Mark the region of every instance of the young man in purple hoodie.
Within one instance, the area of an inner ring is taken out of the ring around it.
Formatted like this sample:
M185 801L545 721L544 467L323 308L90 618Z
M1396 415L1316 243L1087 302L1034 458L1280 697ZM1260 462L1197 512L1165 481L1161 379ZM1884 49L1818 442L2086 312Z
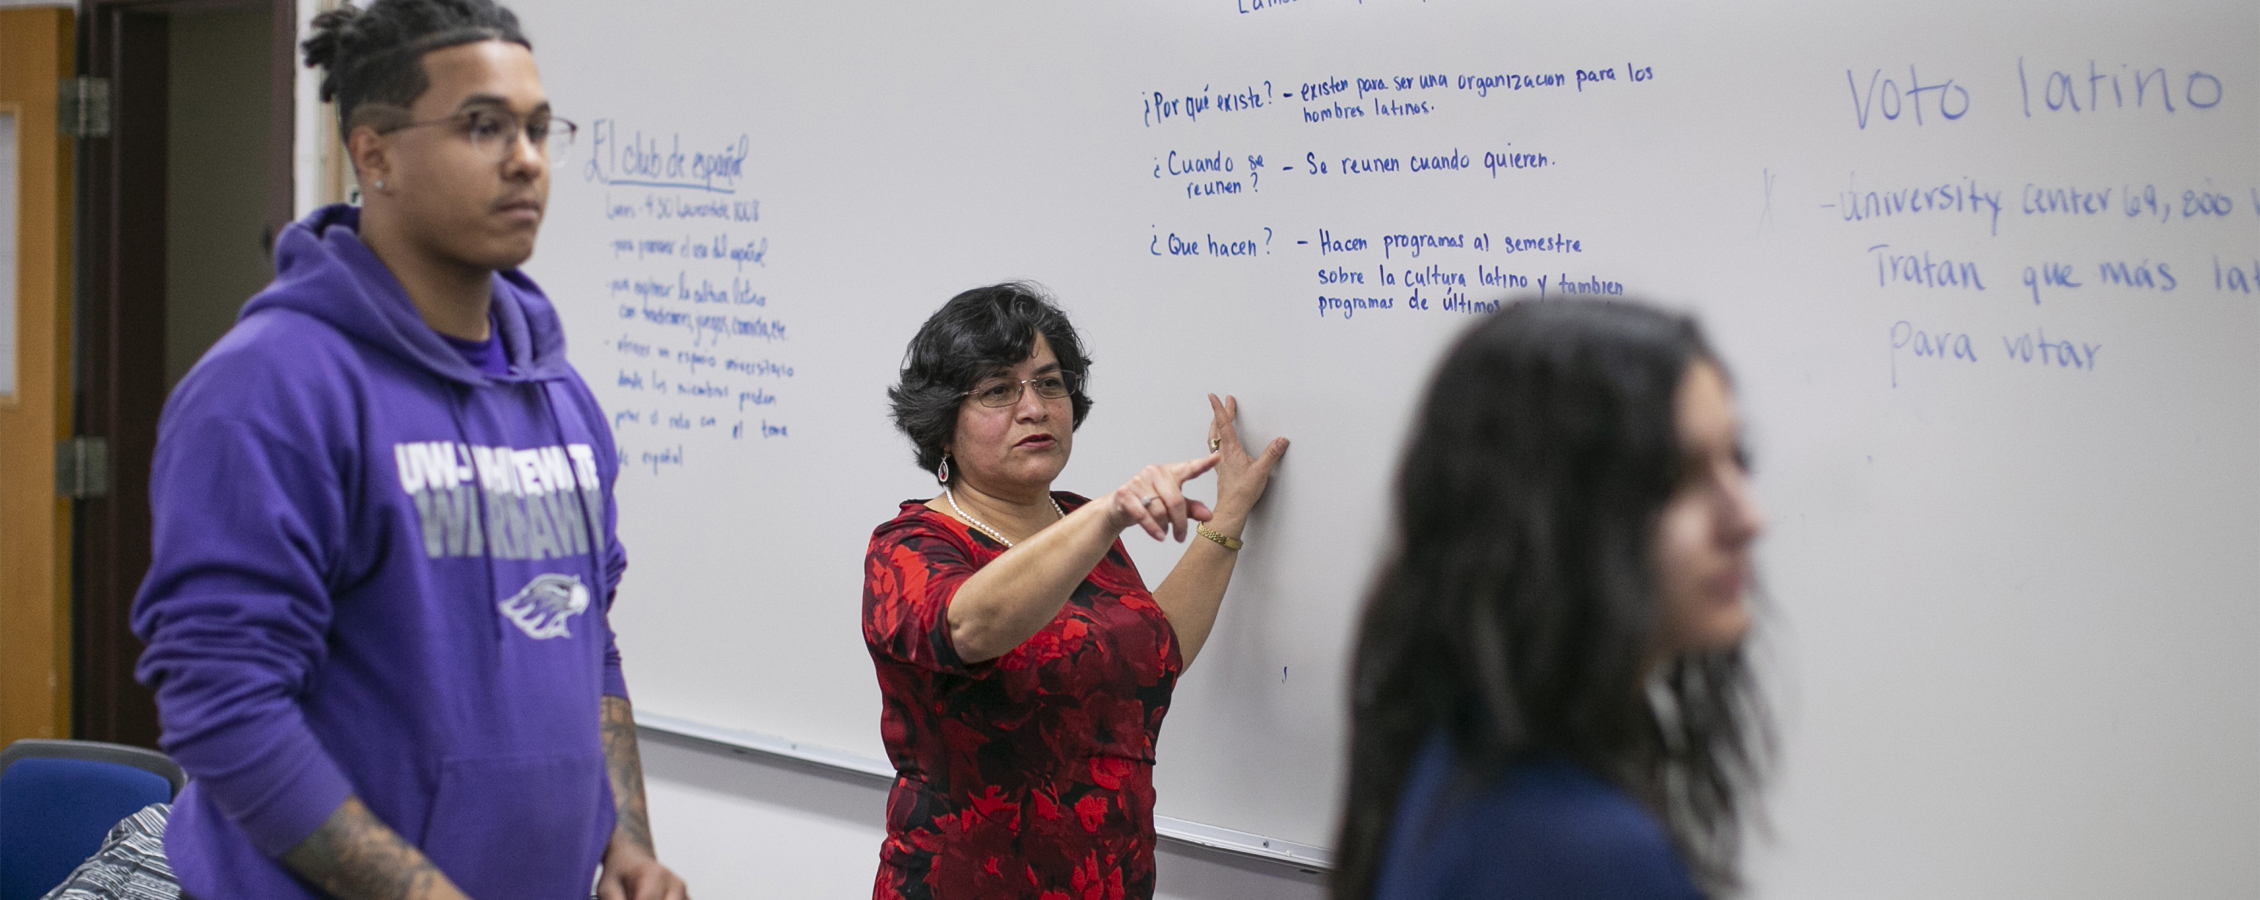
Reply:
M195 778L177 800L166 836L167 854L187 894L204 898L581 898L681 900L685 888L652 852L630 706L606 615L625 564L611 500L618 462L604 414L571 366L553 306L516 267L531 255L546 201L551 153L570 142L574 126L553 116L516 17L488 0L383 0L322 14L305 46L309 65L326 69L322 98L335 100L365 205L326 207L281 233L276 278L177 388L164 413L152 479L156 558L134 607L134 629L147 644L138 675L157 692L165 748Z

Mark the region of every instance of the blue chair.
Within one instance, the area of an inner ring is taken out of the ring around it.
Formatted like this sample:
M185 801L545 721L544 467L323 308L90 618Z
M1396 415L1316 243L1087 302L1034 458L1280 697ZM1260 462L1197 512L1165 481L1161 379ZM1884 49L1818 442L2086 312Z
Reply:
M99 849L108 830L150 803L169 802L188 781L182 769L165 755L153 750L101 742L25 739L0 750L0 900L38 900Z

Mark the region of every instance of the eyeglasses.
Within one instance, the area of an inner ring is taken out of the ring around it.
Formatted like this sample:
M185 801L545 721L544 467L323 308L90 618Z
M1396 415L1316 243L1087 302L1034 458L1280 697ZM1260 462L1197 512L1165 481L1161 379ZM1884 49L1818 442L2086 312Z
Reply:
M572 121L540 113L531 119L522 121L515 115L504 110L472 109L442 119L409 123L391 131L438 125L449 125L469 141L476 152L495 163L508 158L516 149L518 135L522 133L530 144L546 158L554 158L568 151L577 135L577 125Z
M1020 401L1026 389L1032 386L1038 397L1051 400L1063 399L1079 390L1079 379L1071 373L1054 373L1020 381L1002 380L982 383L960 396L970 396L981 406L993 408L1011 407Z

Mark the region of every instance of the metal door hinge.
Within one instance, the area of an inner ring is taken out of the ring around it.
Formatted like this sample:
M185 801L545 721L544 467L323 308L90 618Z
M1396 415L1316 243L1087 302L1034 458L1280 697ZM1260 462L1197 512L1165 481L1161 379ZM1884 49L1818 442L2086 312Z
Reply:
M86 138L105 138L111 135L111 84L108 78L81 77L63 79L59 85L58 124L64 136Z
M107 497L110 481L109 456L106 438L82 436L60 442L57 447L56 486L58 496L75 499Z

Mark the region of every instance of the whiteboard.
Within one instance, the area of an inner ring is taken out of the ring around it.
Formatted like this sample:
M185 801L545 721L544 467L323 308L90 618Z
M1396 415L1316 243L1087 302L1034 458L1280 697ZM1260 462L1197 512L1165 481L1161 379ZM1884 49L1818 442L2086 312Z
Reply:
M556 167L549 221L531 270L564 310L575 362L613 416L624 465L617 503L632 565L613 617L639 707L649 716L779 739L851 760L882 760L875 681L858 629L863 550L873 527L934 487L890 424L884 398L912 332L949 295L978 284L1029 277L1054 290L1090 345L1096 404L1058 487L1094 494L1149 463L1201 452L1210 390L1238 394L1252 441L1287 434L1295 445L1255 520L1213 641L1181 682L1157 750L1161 815L1312 848L1330 845L1342 779L1344 675L1354 613L1386 537L1385 492L1421 384L1445 343L1501 297L1623 292L1698 311L1735 373L1773 526L1760 551L1769 598L1760 650L1784 740L1753 869L1761 897L2213 897L2260 892L2260 292L2260 7L2249 3L1503 4L1481 0L1092 0L1080 3L518 2L557 109L582 123L581 141ZM1151 584L1181 548L1125 537Z

